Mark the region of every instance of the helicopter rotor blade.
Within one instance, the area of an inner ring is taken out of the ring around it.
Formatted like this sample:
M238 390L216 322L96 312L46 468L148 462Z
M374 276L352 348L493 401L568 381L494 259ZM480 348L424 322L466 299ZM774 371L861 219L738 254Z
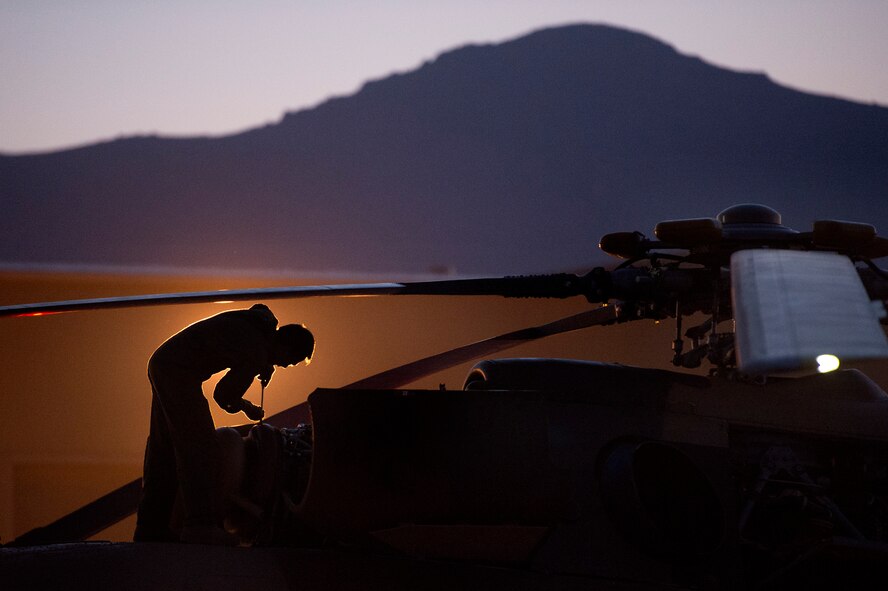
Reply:
M391 389L398 388L432 374L485 355L490 355L540 338L613 322L617 319L617 308L613 306L604 306L590 311L586 311L543 325L521 329L429 356L367 377L341 387L345 389ZM303 402L265 418L265 422L272 424L291 425L310 420L308 402Z
M436 354L372 375L341 387L345 389L391 389L398 388L432 374L479 357L499 352L540 338L613 322L617 320L617 307L605 305L590 311L586 311L555 321L543 325L517 330ZM309 421L309 412L307 402L303 402L268 417L264 421L274 424L294 424Z
M21 304L0 306L0 317L19 317L38 316L77 311L181 304L284 299L333 296L434 295L462 295L473 296L494 295L509 297L565 298L584 294L590 279L570 274L555 274L551 275L468 279L397 283L338 284L326 285L273 287L195 292L149 294Z
M738 365L742 371L757 374L816 369L825 370L822 364L830 362L834 365L840 360L872 359L888 357L888 341L879 323L879 300L873 301L849 257L834 253L760 249L735 252L731 258L732 296L736 327L736 346Z
M521 329L453 349L394 368L346 385L344 389L387 389L398 388L421 378L482 356L495 353L541 338L598 325L608 324L617 321L617 306L606 305L539 326Z
M137 478L45 526L35 528L19 536L7 545L12 546L28 546L67 542L83 541L135 513L141 496L141 478Z
M150 294L19 304L0 307L0 317L16 317L37 316L77 311L155 306L194 303L209 303L223 301L247 301L252 300L309 297L319 295L381 295L402 290L405 284L386 283L380 284L277 287L197 292Z

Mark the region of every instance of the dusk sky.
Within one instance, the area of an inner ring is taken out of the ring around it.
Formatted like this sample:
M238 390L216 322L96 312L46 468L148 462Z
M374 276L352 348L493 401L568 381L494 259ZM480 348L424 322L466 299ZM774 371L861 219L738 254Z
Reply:
M363 82L414 69L440 53L470 43L498 43L544 27L578 22L607 23L646 33L713 64L741 71L766 72L774 81L802 90L888 106L888 78L884 65L888 3L883 0L627 0L573 1L506 0L437 2L382 0L372 3L349 0L311 1L161 0L139 2L131 0L0 0L0 153L16 153L52 150L130 135L157 134L168 136L221 135L278 121L285 112L310 107L330 97L355 93Z

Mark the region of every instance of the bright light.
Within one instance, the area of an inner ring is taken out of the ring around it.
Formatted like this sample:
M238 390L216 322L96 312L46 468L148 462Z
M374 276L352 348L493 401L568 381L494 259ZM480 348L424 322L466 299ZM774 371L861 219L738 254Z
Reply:
M825 354L817 357L816 360L818 364L818 372L825 373L838 369L840 362L837 356L829 354Z
M218 300L220 301L215 301L212 303L217 304L229 304L234 303L234 300Z

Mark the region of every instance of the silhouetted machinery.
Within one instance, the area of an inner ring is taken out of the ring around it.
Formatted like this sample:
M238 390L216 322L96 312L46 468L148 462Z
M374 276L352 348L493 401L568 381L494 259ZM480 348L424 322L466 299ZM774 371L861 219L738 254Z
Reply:
M714 218L661 222L653 240L635 231L602 237L600 248L625 260L614 269L545 276L226 292L226 300L349 294L483 294L513 297L581 297L603 305L559 321L503 335L396 368L343 388L315 390L307 403L254 426L218 429L228 459L221 489L228 500L227 525L253 553L267 548L373 556L433 570L440 588L471 580L523 588L855 588L881 586L888 571L888 395L861 371L835 368L841 361L888 356L884 329L888 276L870 260L888 255L888 242L865 223L818 221L811 232L791 231L771 208L748 204L733 206ZM672 356L677 370L710 364L709 374L651 369L573 359L486 359L473 366L461 391L403 389L418 377L534 339L596 325L673 317L677 327ZM216 292L24 305L0 309L3 315L219 299ZM384 584L368 575L367 587L401 588L396 580Z

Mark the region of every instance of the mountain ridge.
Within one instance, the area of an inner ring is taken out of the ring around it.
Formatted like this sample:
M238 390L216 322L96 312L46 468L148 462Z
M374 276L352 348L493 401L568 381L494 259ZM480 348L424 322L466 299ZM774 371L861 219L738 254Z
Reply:
M843 217L888 226L888 109L787 89L762 74L724 70L643 34L603 25L571 25L537 31L499 44L470 45L447 51L413 70L366 82L356 93L283 115L280 122L221 137L171 138L140 136L36 156L0 156L0 195L9 195L16 203L0 227L9 239L0 243L0 260L25 260L163 264L171 262L217 266L422 271L441 264L465 272L536 272L600 262L596 241L605 232L632 229L648 232L662 218L713 216L734 202L761 201L783 212L784 222L803 231L816 218ZM74 219L85 229L70 231Z

